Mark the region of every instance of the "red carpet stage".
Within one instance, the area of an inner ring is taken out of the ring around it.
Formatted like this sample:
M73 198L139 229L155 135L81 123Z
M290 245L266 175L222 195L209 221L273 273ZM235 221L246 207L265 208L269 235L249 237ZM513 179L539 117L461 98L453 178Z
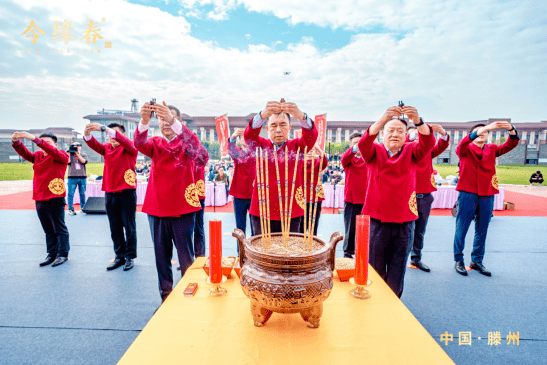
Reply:
M515 203L515 210L494 211L494 216L515 216L538 217L547 217L547 198L526 194L513 192L505 190L505 201ZM32 198L32 191L18 193L0 196L0 210L35 210L35 204ZM214 211L220 213L233 213L233 202L229 202L227 205L218 207L206 207L205 212L209 213ZM430 215L437 216L451 216L451 209L433 209ZM322 214L328 214L337 213L339 209L326 208L322 208ZM137 206L137 211L141 212L142 206ZM76 204L76 210L79 210L79 205Z

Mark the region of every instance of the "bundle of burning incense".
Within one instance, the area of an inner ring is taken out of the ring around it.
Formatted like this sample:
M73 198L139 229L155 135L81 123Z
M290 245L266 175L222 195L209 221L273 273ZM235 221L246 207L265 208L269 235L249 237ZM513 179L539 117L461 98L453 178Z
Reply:
M304 158L303 162L304 174L303 172L304 180L303 196L304 204L304 213L303 226L304 224L303 230L304 234L303 238L304 242L307 242L307 224L306 226L307 221L306 216L307 218L307 211L306 207L307 197L307 145L304 150Z
M315 152L313 152L311 158L311 175L309 191L310 202L309 207L310 207L308 215L309 219L308 226L308 237L307 235L308 243L308 248L311 249L311 244L313 240L312 219L313 215L312 214L312 201L314 198L314 188L315 156ZM308 205L306 201L306 210Z
M268 245L271 246L271 233L270 216L270 212L269 191L269 180L268 159L268 153L269 152L265 151L265 156L266 186L266 220L267 224L266 229Z
M257 187L258 191L259 210L260 214L261 230L261 234L263 238L263 243L265 235L264 217L265 207L263 203L263 193L261 185L261 175L262 175L260 167L261 166L260 159L259 149L257 146L256 151L256 178L255 183Z
M280 217L283 242L285 245L285 223L286 221L283 206L283 201L281 189L281 184L280 180L279 167L277 156L277 152L275 151L274 150L274 155L276 171L277 180L277 184L279 200L279 213Z
M313 204L313 214L311 230L310 230L312 238L311 237L310 242L309 246L311 247L312 246L314 230L315 230L315 222L317 211L317 205L318 197L320 189L321 178L320 178L323 168L323 163L324 151L321 152L319 167L317 179L315 186L315 194ZM312 176L312 183L313 181L313 174Z
M296 155L295 162L293 177L292 184L292 189L290 197L290 203L288 211L288 216L287 220L289 228L290 228L291 217L292 213L292 207L294 199L296 187L296 180L297 172L299 157L300 147L298 147ZM288 238L289 237L289 233L288 232L287 237Z
M286 146L285 151L285 208L285 229L286 227L285 234L285 241L288 245L288 240L290 228L290 221L288 218L289 214L288 205L289 207L288 196L289 198L288 181L289 177L288 176L288 149Z

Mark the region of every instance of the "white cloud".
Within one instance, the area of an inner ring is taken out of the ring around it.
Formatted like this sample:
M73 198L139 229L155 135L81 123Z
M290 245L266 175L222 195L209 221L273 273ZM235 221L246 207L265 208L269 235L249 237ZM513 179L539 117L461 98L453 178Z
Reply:
M251 37L251 34L245 34L245 38L248 39L252 38Z
M339 7L311 5L308 1L278 3L279 9L245 0L246 5L281 16L288 11L293 22L313 21L331 26L354 27L381 24L389 33L357 34L343 47L325 53L314 46L313 38L304 38L283 48L252 43L246 50L226 49L215 43L201 41L193 37L189 23L182 17L173 16L155 8L118 1L60 1L53 4L32 0L20 5L0 6L0 14L8 14L0 36L0 45L4 50L0 79L0 96L6 105L0 113L0 128L8 128L7 121L26 128L45 126L71 126L82 130L85 122L82 117L103 108L128 110L131 98L138 98L141 104L153 97L167 101L191 116L242 115L259 111L267 101L284 97L295 102L310 115L328 113L329 120L376 120L388 106L401 100L410 105L414 104L428 121L465 121L507 116L518 122L547 120L541 108L546 91L545 40L545 25L538 20L540 12L531 10L521 3L483 4L467 4L465 8L459 2L448 1L428 7L425 2L397 7L365 2L358 6L343 2ZM112 49L93 55L26 54L15 42L28 48L28 40L20 35L31 19L36 19L49 34L39 39L36 47L58 49L60 45L50 35L54 21L66 19L72 22L75 34L90 19L99 22L105 40L112 41ZM223 4L214 14L229 12L234 3L210 2ZM208 2L188 0L186 4L189 11Z

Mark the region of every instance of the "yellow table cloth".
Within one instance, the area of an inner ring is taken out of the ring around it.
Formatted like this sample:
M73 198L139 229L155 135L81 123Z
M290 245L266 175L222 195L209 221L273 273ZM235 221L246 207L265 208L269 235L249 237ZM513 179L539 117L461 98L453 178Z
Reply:
M340 282L336 276L332 293L325 302L320 327L316 329L309 328L299 314L284 314L274 313L264 327L254 327L250 310L250 300L244 296L235 271L222 286L228 290L227 296L210 298L206 293L211 286L205 283L206 275L202 268L206 258L199 258L189 269L176 287L123 356L118 364L277 364L292 365L315 364L455 364L372 268L368 269L373 283L368 289L373 298L365 300L356 300L348 293L354 286L348 282ZM189 282L197 282L199 286L195 297L184 297L184 290Z

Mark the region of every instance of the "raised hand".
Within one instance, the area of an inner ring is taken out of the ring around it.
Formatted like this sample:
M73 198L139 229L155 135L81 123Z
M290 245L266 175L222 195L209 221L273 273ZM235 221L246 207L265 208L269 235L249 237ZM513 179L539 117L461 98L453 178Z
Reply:
M444 136L447 134L445 130L441 125L437 124L429 124L433 130L434 131L439 133Z
M150 103L147 102L142 106L141 111L142 124L147 125L148 125L150 119L151 113L151 112L155 111Z
M164 100L162 104L155 104L151 106L154 112L155 111L157 115L157 116L165 121L170 125L172 125L175 121L175 119L170 110Z
M303 120L306 118L305 115L298 107L295 103L287 102L283 102L282 104L281 102L281 107L282 111L291 115L295 118L299 120Z
M402 109L402 113L407 115L409 119L413 121L414 124L419 124L420 122L419 115L417 109L411 106L404 106Z
M101 129L102 125L98 123L89 123L91 124L87 124L84 131L84 135L86 136L90 136L91 133L89 132L94 131L101 131Z
M265 119L269 117L274 114L278 114L282 111L281 104L280 102L274 101L269 101L266 106L260 113L260 118Z
M391 119L400 117L403 112L403 108L396 106L394 106L389 108L385 111L383 115L378 121L381 126L385 125L385 124L391 120Z

